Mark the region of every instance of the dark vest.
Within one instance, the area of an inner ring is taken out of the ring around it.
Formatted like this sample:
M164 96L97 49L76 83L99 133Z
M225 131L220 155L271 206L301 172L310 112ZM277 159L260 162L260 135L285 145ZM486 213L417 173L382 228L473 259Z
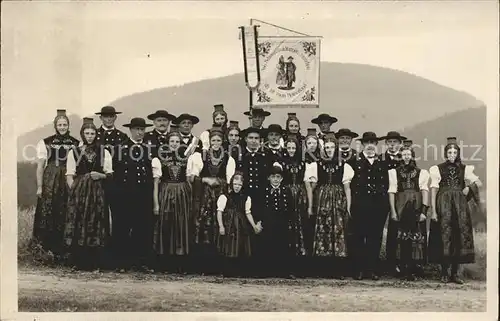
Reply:
M187 144L183 139L183 134L181 134L181 139L180 141L181 145L186 145L185 147L187 148L192 142L194 139L194 135L192 134L189 135L189 139L187 140ZM198 139L198 144L197 142L196 150L193 152L201 152L202 150L202 143L200 139Z
M339 153L340 159L343 163L347 163L352 166L356 160L357 156L357 151L354 149L350 148L346 151L344 151L339 149Z
M398 152L395 156L392 155L387 152L385 152L383 156L384 156L384 160L387 164L387 166L388 170L392 169L396 169L401 163L401 153Z
M226 167L228 163L229 157L228 153L223 153L218 158L214 155L212 159L210 150L204 153L203 168L200 174L200 177L215 177L220 178L226 180Z
M264 200L265 204L266 212L272 212L276 213L280 215L283 214L287 214L290 209L291 204L289 202L289 191L282 183L279 188L279 194L274 193L270 185L265 186Z
M107 131L102 127L101 127L97 129L96 142L100 144L105 146L109 151L111 151L113 147L117 146L123 142L128 139L128 136L123 132L115 128L115 129Z
M149 159L149 148L144 144L135 144L129 138L117 147L119 159L114 170L114 176L118 182L136 185L147 185L152 183L152 170L151 159Z
M241 144L234 145L230 145L227 143L223 145L224 147L224 151L234 159L236 166L237 167L238 167L242 160L243 156L243 152L244 150Z
M397 191L400 192L411 190L414 191L420 191L419 180L420 173L420 169L414 167L408 168L400 166L396 169L397 179L398 184L397 187Z
M465 178L464 180L465 172L465 165L461 164L456 164L448 162L445 162L438 165L439 170L441 178L439 185L440 190L448 188L449 189L465 189Z
M99 172L103 174L104 150L98 145L93 148L88 148L83 152L83 146L74 148L74 152L75 162L77 162L76 171L76 175L83 175L90 172L94 171Z
M379 155L376 156L372 166L362 153L360 153L359 158L354 164L353 170L355 174L351 183L351 189L355 195L366 196L377 195L383 197L387 197L388 185L388 174L387 163L381 160Z
M305 161L301 161L297 159L293 159L289 157L282 158L281 164L283 168L283 173L282 171L283 178L282 185L295 185L299 184L299 185L304 183L305 167Z
M166 146L168 143L168 132L163 133L165 134L161 134L156 130L155 130L145 133L143 141L150 147L150 155L151 159L157 156L158 154L158 150L159 150L161 146Z
M318 185L324 185L329 184L342 185L343 176L344 170L344 163L338 161L336 157L331 160L321 160L317 162L318 180Z
M161 182L172 183L186 182L187 178L186 176L187 162L187 158L180 158L176 157L175 153L171 152L161 152L161 156L160 160L162 167L162 173Z
M258 191L262 188L267 185L268 181L268 173L269 169L272 164L263 151L259 149L256 153L252 153L246 149L245 149L243 153L242 160L237 168L244 173L245 177L245 189L249 192L251 196L256 194L253 193Z
M266 155L271 163L271 165L275 162L281 163L283 159L286 155L286 149L282 148L276 149L272 149L266 146L264 149L264 151Z
M66 164L68 151L73 149L79 145L79 141L75 138L69 135L60 135L56 134L43 139L48 155L47 163L56 162L57 166Z

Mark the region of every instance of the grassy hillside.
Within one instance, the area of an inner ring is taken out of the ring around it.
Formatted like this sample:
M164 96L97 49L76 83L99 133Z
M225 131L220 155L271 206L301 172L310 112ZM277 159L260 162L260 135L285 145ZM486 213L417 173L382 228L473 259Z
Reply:
M434 119L444 114L483 105L469 94L451 89L414 75L390 69L366 65L323 62L321 66L321 79L320 108L292 109L274 109L266 124L274 122L284 124L287 111L296 111L302 123L303 132L312 125L309 121L322 111L335 115L340 121L333 128L348 127L358 132L371 130L380 133L399 128L407 128ZM244 126L249 122L242 113L248 109L248 92L244 84L243 73L224 77L190 83L180 86L154 89L146 92L134 93L111 102L103 102L102 105L111 104L124 113L120 115L117 124L119 129L126 129L121 126L135 116L144 116L158 109L166 109L172 113L177 114L188 112L198 115L202 121L194 129L197 134L211 125L212 106L217 103L222 103L226 106L230 119L239 120ZM47 125L27 133L18 138L18 160L23 160L23 146L34 146L38 140L52 134L54 130L51 121L54 115L47 115ZM71 116L71 130L77 137L82 118L78 116ZM31 147L25 156L33 158L35 150ZM99 110L101 106L94 106L95 110Z

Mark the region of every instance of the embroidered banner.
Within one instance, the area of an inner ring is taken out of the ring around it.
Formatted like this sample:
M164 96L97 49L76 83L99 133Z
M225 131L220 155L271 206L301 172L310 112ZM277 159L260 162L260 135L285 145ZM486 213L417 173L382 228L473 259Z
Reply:
M319 107L319 77L320 55L320 38L316 37L263 37L259 36L258 43L260 78L260 85L252 91L253 98L253 106L266 107Z
M241 37L243 49L244 60L245 80L246 84L249 89L255 89L259 84L260 79L259 66L257 46L257 26L247 26L245 27L240 27L241 31Z

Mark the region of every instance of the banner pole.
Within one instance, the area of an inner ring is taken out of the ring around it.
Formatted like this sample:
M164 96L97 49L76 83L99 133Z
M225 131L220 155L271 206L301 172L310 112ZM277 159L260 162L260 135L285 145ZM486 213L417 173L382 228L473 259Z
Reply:
M249 119L249 127L253 126L252 125L253 109L253 96L252 91L249 87L249 110L250 114ZM253 24L253 20L254 19L250 18L250 26L254 25Z

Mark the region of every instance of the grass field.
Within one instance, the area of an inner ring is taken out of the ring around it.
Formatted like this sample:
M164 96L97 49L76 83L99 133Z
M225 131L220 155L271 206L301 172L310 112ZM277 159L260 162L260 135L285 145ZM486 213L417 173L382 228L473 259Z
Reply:
M417 311L454 312L469 311L480 312L486 310L486 238L485 233L476 233L477 263L464 266L464 276L469 279L465 285L443 284L439 283L433 267L428 267L429 279L410 283L384 277L380 282L365 281L318 279L300 279L294 280L274 279L243 279L206 276L181 276L173 274L149 274L133 273L121 274L110 272L75 272L65 268L56 267L51 264L51 255L30 244L33 218L33 209L19 211L18 225L19 229L18 253L19 259L19 310L24 312L49 311L231 311L323 311L342 312L355 311Z

